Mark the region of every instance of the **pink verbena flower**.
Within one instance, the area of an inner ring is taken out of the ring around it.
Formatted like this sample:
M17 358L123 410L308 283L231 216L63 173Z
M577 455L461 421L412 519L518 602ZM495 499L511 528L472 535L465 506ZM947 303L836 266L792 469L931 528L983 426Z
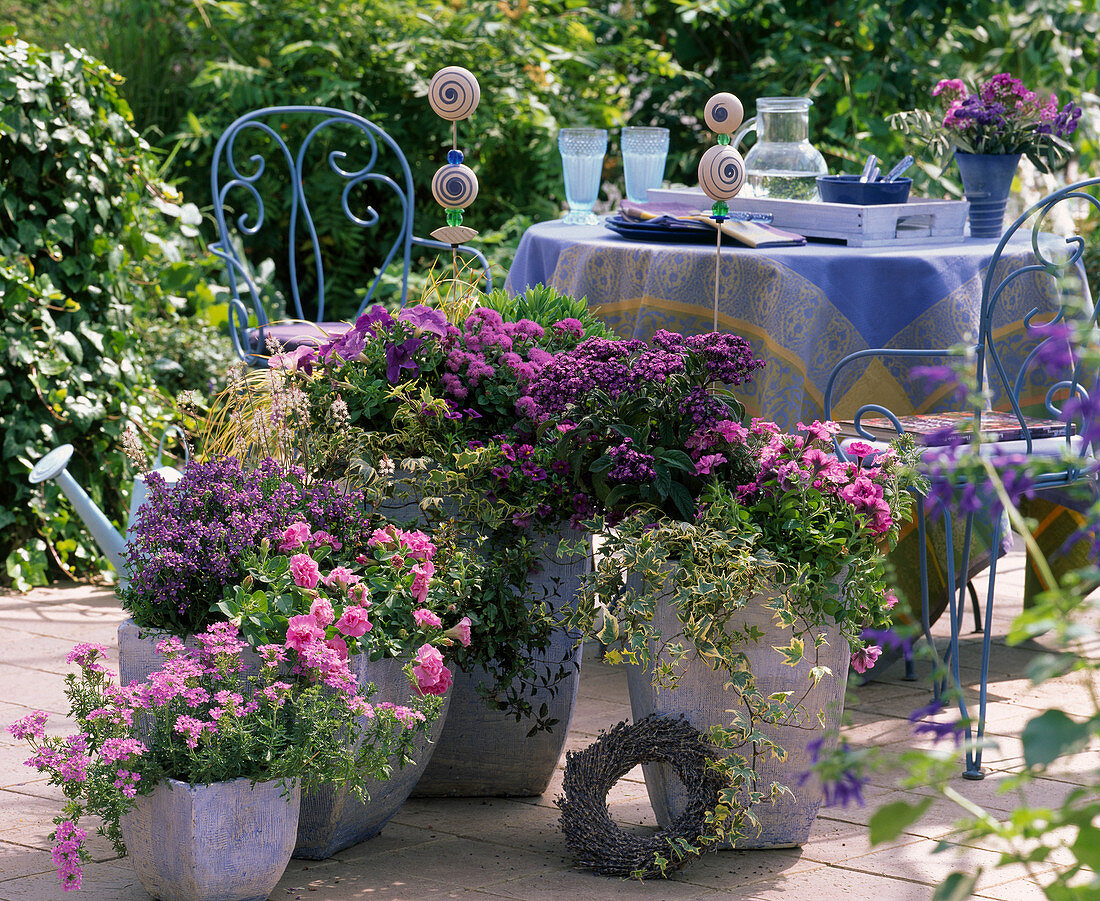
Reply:
M45 736L45 725L48 719L48 712L37 710L13 723L8 727L9 733L18 740L31 739L42 740Z
M85 670L97 672L107 672L106 668L96 661L107 653L108 648L100 644L86 643L79 643L66 655L66 662L71 665L75 663Z
M307 554L296 554L290 560L290 569L294 583L300 587L311 589L316 587L319 581L320 573L318 563Z
M80 853L88 834L85 831L76 827L72 821L66 820L58 825L53 838L56 843L52 851L53 860L58 869L58 876L65 892L81 889L82 869L80 863Z

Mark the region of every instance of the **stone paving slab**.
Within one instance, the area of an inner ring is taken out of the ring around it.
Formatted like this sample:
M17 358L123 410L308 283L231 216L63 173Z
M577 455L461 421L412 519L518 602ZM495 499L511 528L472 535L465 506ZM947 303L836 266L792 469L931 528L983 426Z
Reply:
M321 862L292 860L271 901L486 899L652 899L658 901L725 898L749 901L831 901L848 895L892 901L930 900L935 884L955 868L986 867L976 896L991 901L1025 901L1041 898L1044 874L994 867L999 851L991 839L971 846L952 844L960 811L942 799L893 842L872 848L865 825L880 804L927 795L927 789L901 790L902 763L876 775L866 790L867 807L824 808L804 848L778 851L725 852L709 855L667 880L646 883L601 877L575 869L558 827L554 798L560 793L564 760L544 796L520 799L419 799L406 803L380 836ZM124 616L109 590L90 586L42 588L25 596L0 595L0 729L35 707L63 713L64 656L75 641L97 641L115 649L115 629ZM47 840L60 792L21 765L29 750L0 733L0 901L58 901L62 897ZM1036 689L1026 681L1026 667L1043 650L1042 641L1011 649L995 640L990 688L989 733L1001 746L985 751L990 776L982 782L955 781L956 790L1001 814L1016 805L1015 796L998 791L1024 765L1017 730L1052 701L1087 708L1088 688L1076 677ZM916 745L906 715L931 700L930 661L917 660L918 681L905 681L900 665L849 693L846 741L894 757ZM584 749L605 729L631 716L624 673L587 653L567 749ZM143 901L147 899L130 866L97 837L91 847L99 861L86 867L81 896L89 901ZM1053 804L1100 766L1099 742L1068 759L1025 790L1030 800ZM610 812L624 828L645 829L655 826L639 767L618 783L607 798ZM1019 605L1023 573L1022 554L1012 554L1001 564L994 622L1000 636ZM980 638L966 633L960 658L962 678L969 690L976 684ZM53 716L50 729L58 735L68 731L64 716ZM945 645L946 625L936 628L941 648ZM943 841L949 850L932 854Z

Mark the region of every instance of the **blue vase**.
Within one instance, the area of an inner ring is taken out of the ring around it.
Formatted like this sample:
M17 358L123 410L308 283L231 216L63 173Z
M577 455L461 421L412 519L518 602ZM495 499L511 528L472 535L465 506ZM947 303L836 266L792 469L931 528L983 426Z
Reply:
M1002 233L1005 208L1021 154L973 154L956 151L955 160L959 170L965 195L970 204L969 213L970 236L976 238L999 238Z

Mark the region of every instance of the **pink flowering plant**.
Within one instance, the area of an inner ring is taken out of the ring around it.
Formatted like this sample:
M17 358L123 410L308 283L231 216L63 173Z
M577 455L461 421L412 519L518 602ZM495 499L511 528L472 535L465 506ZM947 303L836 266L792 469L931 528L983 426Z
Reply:
M902 441L882 452L858 442L849 449L850 460L841 461L833 451L837 424L814 422L789 435L770 422L755 419L732 440L722 437L721 453L738 459L739 479L709 477L697 500L692 518L685 520L642 506L618 521L604 543L604 560L588 580L576 625L589 628L598 609L606 612L598 637L611 648L609 660L649 663L654 596L663 591L673 565L676 602L684 629L683 659L696 654L714 668L737 670L739 637L726 634L719 626L752 595L764 592L776 594L775 610L783 624L792 628L792 644L784 651L797 664L803 635L825 622L838 624L853 649L853 667L862 673L881 649L868 645L864 632L885 627L896 599L886 586L885 556L911 512L916 481L911 440ZM624 589L620 576L623 568L639 577ZM672 667L663 676L675 678Z
M976 154L1026 154L1040 171L1049 172L1068 158L1073 151L1069 139L1077 129L1082 111L1072 100L1060 106L1056 95L1031 91L1018 79L1007 73L999 73L972 91L961 78L939 80L931 93L940 108L935 112L923 110L901 113L891 117L891 123L908 133L914 133L926 140L936 155L945 161L955 150Z
M762 724L796 723L805 717L802 689L766 696L756 685L746 649L760 642L761 633L745 627L739 613L762 597L788 642L773 647L781 663L794 666L808 658L816 680L831 675L822 661L825 626L836 624L847 641L857 671L881 650L867 642L864 633L886 625L894 598L885 585L885 555L911 511L914 455L909 442L875 454L869 446L852 446L852 460L842 461L834 454L835 423L812 422L787 435L771 422L752 420L746 427L723 421L699 429L690 453L721 457L703 477L690 517L642 504L614 517L614 529L604 529L600 561L584 583L571 626L601 639L609 662L651 666L657 687L674 687L692 661L699 661L728 680L730 722L712 724L711 739L731 753L719 764L730 781L698 842L701 846L736 835L751 818L751 806L776 798L776 788L757 783L756 764L784 751L759 728ZM666 608L675 612L675 627L662 629L658 618Z
M254 648L277 642L302 654L313 644L326 647L344 661L360 653L370 659L395 658L406 662L410 679L421 695L444 696L452 681L452 672L444 663L444 655L471 645L470 619L458 609L462 599L453 586L464 584L463 556L450 545L441 550L429 536L418 530L404 530L379 522L348 565L337 561L330 546L315 542L306 522L292 523L277 542L265 542L245 560L246 578L216 606L220 613L240 626L242 633Z
M386 778L391 757L408 753L423 724L437 716L441 699L429 694L415 699L410 706L371 703L372 685L361 691L344 658L320 641L268 644L257 649L258 662L249 663L246 644L233 623L216 623L196 637L196 647L188 647L177 637L168 637L157 645L167 662L146 679L120 688L102 663L105 647L78 644L67 658L80 669L66 677L66 692L77 731L65 737L47 735L48 714L38 710L9 726L11 736L29 742L34 754L26 763L61 788L65 802L52 838L59 877L66 892L81 887L81 865L89 860L86 829L79 824L87 813L101 819L97 831L108 839L120 855L126 853L119 822L140 795L148 794L165 778L202 785L245 777L257 781L301 779L305 786L342 785L362 799L368 780Z

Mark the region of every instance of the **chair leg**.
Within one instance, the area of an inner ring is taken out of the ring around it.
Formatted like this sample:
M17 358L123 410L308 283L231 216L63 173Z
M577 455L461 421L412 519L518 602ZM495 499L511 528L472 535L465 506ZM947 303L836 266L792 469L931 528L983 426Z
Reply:
M933 654L933 690L935 699L940 699L946 687L946 678L936 675L942 662L931 630L930 617L930 606L927 561L927 531L924 504L925 499L923 495L918 495L916 504L917 510L918 542L918 558L921 604L921 624L924 637ZM906 660L906 679L915 678L915 673L912 658Z
M978 597L977 592L972 580L967 582L967 589L970 597L974 623L973 633L982 633L982 628L980 604Z
M1002 519L998 516L994 525L991 546L991 559L989 570L979 687L979 706L977 726L971 748L966 751L966 769L963 775L965 779L978 780L985 778L981 765L986 718L990 652L991 652L992 620L997 562L998 558L997 550L1001 541Z

